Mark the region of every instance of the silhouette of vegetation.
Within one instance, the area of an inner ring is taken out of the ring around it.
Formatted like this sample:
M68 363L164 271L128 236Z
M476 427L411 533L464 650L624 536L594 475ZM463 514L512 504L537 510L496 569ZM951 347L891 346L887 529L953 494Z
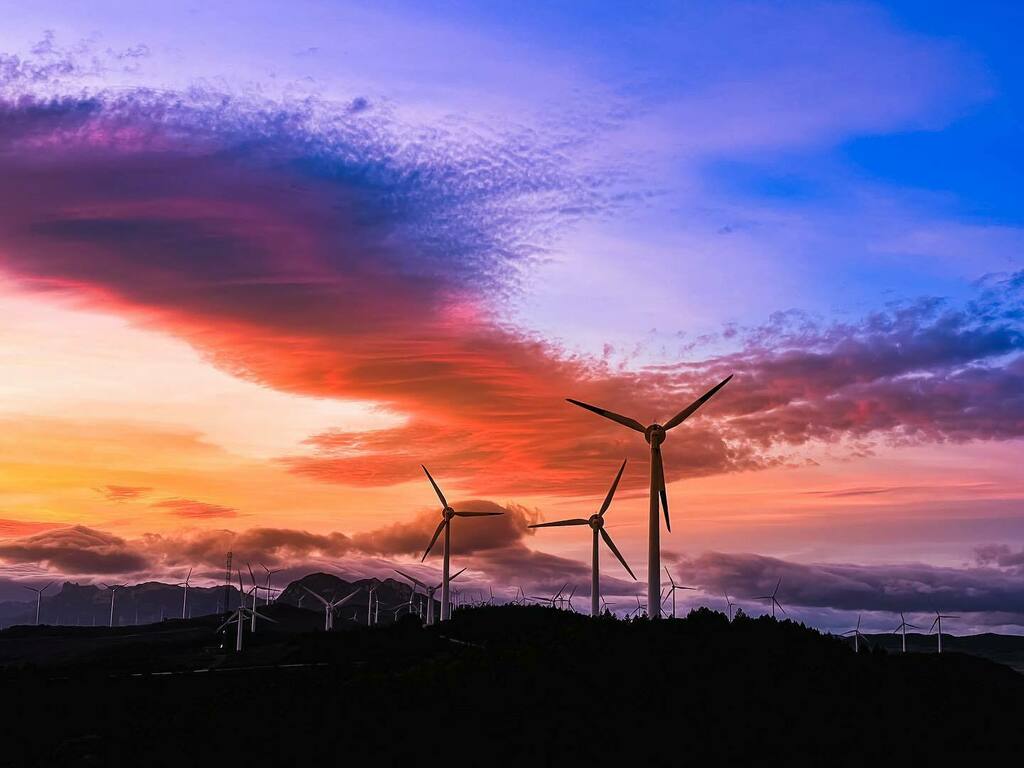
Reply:
M598 619L537 606L495 606L460 610L444 625L425 629L414 615L373 629L351 623L331 633L315 629L318 613L276 604L269 611L281 624L261 626L240 655L224 649L208 623L178 621L169 629L119 628L102 637L86 627L60 639L53 628L22 628L0 644L48 643L52 658L3 668L4 722L9 725L0 765L187 765L210 761L258 761L262 765L294 765L321 759L357 765L439 760L460 764L677 764L722 765L786 763L843 765L996 756L1024 747L1019 717L1024 701L1024 677L999 664L960 654L892 654L878 647L855 655L848 643L792 622L736 614L735 621L703 608L674 621ZM95 646L88 653L59 652L59 644Z

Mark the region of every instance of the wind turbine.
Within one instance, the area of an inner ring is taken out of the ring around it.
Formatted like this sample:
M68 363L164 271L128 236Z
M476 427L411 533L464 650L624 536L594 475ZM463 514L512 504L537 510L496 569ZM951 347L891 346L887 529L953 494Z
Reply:
M727 612L729 621L731 622L733 618L733 609L736 605L730 599L727 592L723 592L727 606Z
M647 614L646 605L641 602L639 595L634 595L636 599L637 604L637 608L628 615L632 615L639 618L642 613Z
M753 599L763 600L771 600L771 615L774 620L775 617L775 611L776 605L785 615L786 611L776 598L781 582L781 576L774 591L770 595L760 596Z
M626 464L624 460L598 512L587 519L578 518L531 525L530 528L571 526L588 525L592 530L592 577L591 600L591 616L599 615L600 609L599 548L598 539L599 535L632 578L637 579L610 537L604 527L604 516L610 505Z
M255 612L245 606L245 595L240 570L236 570L237 574L239 586L239 606L219 628L215 631L218 633L233 623L237 624L236 643L235 652L241 652L243 645L244 624L248 614ZM275 623L279 623L270 617L261 615L262 619Z
M602 600L602 610L606 610L614 614L611 608L615 605L613 603L609 603L602 595L601 602Z
M360 588L354 591L346 597L331 601L312 591L304 585L301 585L303 589L323 604L325 609L325 631L329 631L333 630L334 611L350 601L360 593ZM260 618L266 618L265 616Z
M931 627L930 632L935 630L938 626L938 653L942 653L942 632L941 621L943 618L948 619L955 619L960 618L959 616L947 615L943 615L936 611L936 617Z
M563 605L567 605L570 612L575 612L575 609L572 603L572 600L577 589L577 586L574 586L571 591L569 595L564 599Z
M540 602L545 602L549 604L552 609L556 609L559 601L564 591L568 586L567 582L560 590L551 597L531 596L531 598Z
M421 465L442 504L442 519L435 531L431 540L422 557L421 562L425 560L441 532L444 531L441 609L441 621L450 619L449 588L450 534L451 522L453 516L470 517L494 516L504 514L500 512L457 512L451 507L437 484L425 466Z
M437 590L441 588L442 584L431 587L417 578L400 570L394 569L401 575L413 583L423 588L427 594L426 625L430 626L434 624L434 596ZM449 578L449 581L453 581L459 577L466 569L464 568Z
M176 586L180 586L184 588L181 619L187 619L186 611L188 590L190 585L190 578L193 569L190 566L186 579L182 582L177 584Z
M54 583L52 581L42 588L38 588L22 585L27 589L37 593L37 602L35 618L35 625L38 626L40 621L41 605L41 601L42 593Z
M855 628L843 633L843 637L852 636L854 639L855 653L859 653L859 640L864 639L867 643L866 639L860 631L861 620L861 616L859 613L857 623Z
M643 434L650 447L649 547L648 552L648 605L652 607L652 617L657 618L660 613L659 595L660 591L660 542L659 501L664 510L666 527L670 533L670 523L666 485L661 448L669 431L682 423L731 380L730 375L674 416L663 425L655 423L646 427L637 420L570 398L567 401Z
M902 633L902 652L906 654L906 632L907 628L920 628L915 625L909 624L905 621L904 613L900 611L901 623L893 632L893 634Z
M102 584L100 585L110 590L110 611L109 626L113 628L114 614L115 594L117 590L125 587L125 584L110 585Z
M267 604L270 604L271 592L271 579L272 575L281 571L283 569L276 569L272 570L263 564L259 563L260 567L266 572L266 579L265 586L267 595L266 600Z
M672 619L676 618L676 600L675 593L679 590L696 590L696 587L677 585L674 580L666 565L665 570L669 578L671 585L669 589L669 593L672 599Z
M372 626L374 618L373 610L375 594L377 589L377 584L372 584L368 591L368 602L367 623L367 627Z

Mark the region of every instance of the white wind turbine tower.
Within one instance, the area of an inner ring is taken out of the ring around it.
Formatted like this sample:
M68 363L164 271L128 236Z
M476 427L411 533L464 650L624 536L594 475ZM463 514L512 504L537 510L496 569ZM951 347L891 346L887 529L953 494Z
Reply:
M37 601L35 617L35 625L38 626L40 621L41 607L41 601L42 593L52 585L52 581L42 588L38 588L22 585L27 589L37 593Z
M855 653L859 653L859 642L862 638L867 643L865 636L860 632L861 620L861 616L859 613L857 623L855 628L841 634L845 637L852 636L854 640Z
M731 622L733 618L733 608L735 607L735 603L732 602L729 597L727 591L723 593L727 606L727 612L729 621Z
M666 528L670 531L670 522L666 486L661 447L669 431L682 423L731 380L730 375L669 420L664 425L655 423L646 427L637 420L570 398L567 401L643 434L650 447L649 545L648 550L648 604L651 608L651 618L658 618L660 611L660 538L659 501L664 510Z
M334 611L336 610L357 596L361 590L357 589L345 597L332 601L328 600L317 593L302 585L303 589L323 604L325 611L325 631L329 631L333 630ZM265 616L260 618L266 618Z
M936 625L938 629L937 639L938 637L938 653L942 654L942 628L941 623L942 619L955 619L960 618L959 616L947 615L943 615L936 611L936 617L929 632L936 630Z
M272 589L271 584L271 579L272 575L281 571L283 569L270 569L262 563L259 563L260 567L266 572L266 580L265 584L266 596L266 601L268 605L271 600L271 593Z
M669 578L670 582L669 594L671 595L672 601L672 619L676 618L676 601L675 592L681 590L696 590L696 587L677 585L674 580L666 565L665 570ZM666 599L669 595L665 595Z
M125 584L110 585L102 584L100 585L110 590L110 603L109 626L113 628L115 596L117 590L125 587Z
M190 566L186 579L182 582L177 584L176 586L181 586L184 590L181 616L182 620L187 618L187 600L188 590L190 586L190 578L193 569Z
M600 612L599 545L598 541L599 535L628 573L635 581L636 578L604 527L604 516L610 505L626 464L624 460L598 512L587 519L580 518L530 525L529 528L575 526L588 525L592 531L592 576L591 599L591 616L597 616Z
M374 611L373 613L375 595L378 586L374 584L368 589L368 603L367 626L371 626L374 622Z
M239 606L220 627L216 630L217 634L234 622L237 626L235 652L240 652L243 647L244 624L246 619L253 611L245 606L245 593L240 570L236 570L237 574L239 587ZM262 619L275 623L279 623L268 616L260 615Z
M901 633L902 637L902 653L906 653L906 630L909 628L920 628L915 625L910 624L906 622L903 612L900 612L901 622L899 626L893 631L893 634Z
M786 611L777 599L777 594L782 581L780 576L776 587L770 595L760 596L753 599L760 600L770 600L772 618L775 618L775 608L778 607L785 615Z
M447 620L450 616L449 592L450 538L451 521L454 516L471 517L496 516L504 513L498 512L457 512L451 507L437 484L425 466L421 465L434 490L442 504L442 519L435 531L431 540L422 557L421 562L425 560L441 532L444 531L441 608L441 621Z

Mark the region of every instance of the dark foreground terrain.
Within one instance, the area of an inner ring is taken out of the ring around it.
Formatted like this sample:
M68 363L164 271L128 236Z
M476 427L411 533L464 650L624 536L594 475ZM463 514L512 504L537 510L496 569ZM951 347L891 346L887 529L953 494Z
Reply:
M242 655L222 650L213 619L110 630L17 628L0 633L0 655L4 729L0 765L144 766L349 764L354 765L434 764L440 759L452 765L735 765L739 764L890 765L944 764L957 758L1012 755L1024 747L1024 677L997 663L961 654L893 654L880 649L855 655L847 643L792 623L740 618L730 624L722 614L701 610L682 620L656 622L597 619L539 607L505 606L462 610L443 628L424 629L411 617L392 626L369 629L347 623L331 634L313 630L317 615L287 605L268 608L281 623L249 637Z

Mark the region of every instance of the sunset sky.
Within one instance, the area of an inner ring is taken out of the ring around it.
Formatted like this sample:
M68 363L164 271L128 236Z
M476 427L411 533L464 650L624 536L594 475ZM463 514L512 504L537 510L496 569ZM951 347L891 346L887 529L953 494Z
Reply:
M592 514L624 457L630 460L607 527L641 580L635 584L610 556L601 567L608 597L627 608L646 575L646 446L641 437L565 403L570 396L648 421L664 420L730 372L735 380L665 443L673 533L662 535L663 561L697 591L684 601L722 608L725 589L750 611L781 576L780 599L792 616L825 628L893 628L893 611L958 613L953 631L1024 631L1024 203L1024 62L1011 30L1024 26L1024 10L1007 3L684 3L656 4L408 2L68 3L0 3L0 557L0 599L26 599L21 584L181 578L190 565L210 584L222 578L224 554L285 567L292 578L314 570L387 578L395 565L435 577L439 559L417 565L440 511L419 464L427 465L456 507L505 510L505 517L455 521L452 540L469 589L554 591L568 581L588 595L590 537L579 529L527 530L531 522Z

